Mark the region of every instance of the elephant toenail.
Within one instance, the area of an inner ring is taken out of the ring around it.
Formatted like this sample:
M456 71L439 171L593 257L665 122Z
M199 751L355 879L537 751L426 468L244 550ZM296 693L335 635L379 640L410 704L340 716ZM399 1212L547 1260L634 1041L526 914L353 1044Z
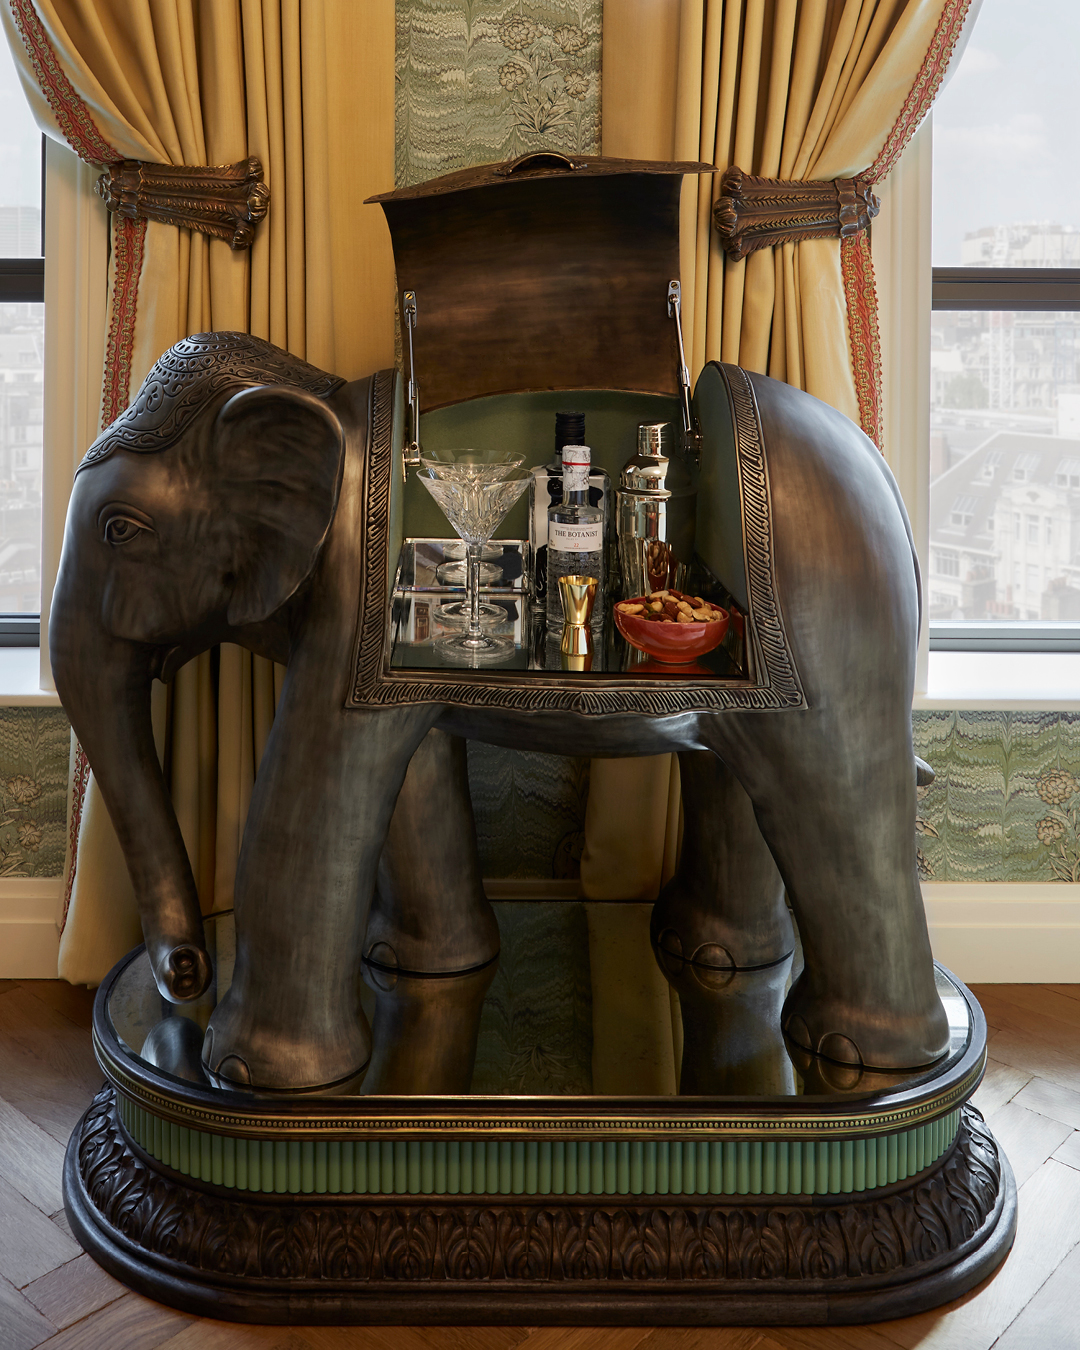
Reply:
M716 943L707 943L699 946L694 952L690 959L695 964L721 970L733 970L737 968L737 964L729 951L721 945Z
M219 1076L232 1082L250 1085L251 1081L250 1071L245 1061L239 1056L232 1054L225 1057L216 1068L216 1072Z
M654 952L659 966L667 979L673 981L680 977L685 967L685 960L682 954L682 944L676 931L670 928L661 932L655 940Z
M377 993L388 993L394 990L398 982L398 972L396 968L387 970L380 965L371 963L366 957L362 963L362 973L365 983Z
M679 960L683 960L683 945L677 932L672 928L667 928L662 931L656 940L658 946L667 954Z
M813 1042L806 1024L800 1015L794 1014L788 1018L783 1027L785 1033L794 1044L806 1051L813 1053Z
M371 948L365 955L364 959L370 962L391 970L398 968L400 964L396 951L389 943L380 941L373 944Z
M850 1092L856 1088L863 1075L862 1066L835 1063L822 1057L818 1062L820 1077L824 1086L833 1091L840 1092Z
M714 993L722 991L736 978L737 972L733 967L717 967L692 963L689 967L697 984L705 990Z
M848 1037L839 1033L826 1033L819 1041L817 1049L818 1054L837 1063L862 1067L864 1061L856 1044Z

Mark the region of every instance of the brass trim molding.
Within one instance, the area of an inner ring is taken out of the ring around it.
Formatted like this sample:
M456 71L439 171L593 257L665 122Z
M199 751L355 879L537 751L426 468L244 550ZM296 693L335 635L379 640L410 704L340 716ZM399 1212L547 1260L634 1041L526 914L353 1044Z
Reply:
M737 262L755 250L785 243L812 239L852 237L867 228L880 209L879 199L872 193L869 179L848 179L801 181L776 180L748 175L734 166L725 171L720 180L720 194L713 209L713 221L727 256Z
M206 166L175 166L135 160L123 160L109 166L97 181L96 189L109 211L130 219L144 219L176 225L226 240L235 251L251 247L256 226L267 214L270 198L261 162L253 156L230 165Z

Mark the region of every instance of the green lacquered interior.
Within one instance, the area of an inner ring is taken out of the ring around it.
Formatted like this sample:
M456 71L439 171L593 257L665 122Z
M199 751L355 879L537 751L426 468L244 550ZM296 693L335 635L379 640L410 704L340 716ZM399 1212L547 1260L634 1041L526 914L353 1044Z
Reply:
M184 1175L230 1189L276 1194L433 1195L805 1195L846 1194L871 1190L917 1175L938 1160L954 1142L961 1121L959 1109L910 1130L881 1136L840 1140L664 1140L576 1141L520 1140L480 1141L444 1139L389 1141L237 1139L170 1123L120 1096L120 1116L129 1134L147 1154Z
M635 451L637 424L642 421L679 421L678 400L665 396L602 390L521 392L480 398L421 414L421 444L424 449L510 449L524 454L525 469L551 461L554 449L555 414L559 411L582 411L586 417L586 440L592 450L593 461L606 469L616 484L622 467ZM404 534L409 537L446 537L451 531L442 513L411 471L404 495ZM528 534L526 501L523 497L511 510L495 533L499 539L522 539Z
M680 421L678 401L668 396L602 390L521 392L467 401L421 415L421 445L427 449L512 449L525 453L525 468L551 461L554 447L554 419L557 411L572 410L586 413L586 439L593 452L593 462L605 468L616 486L623 466L635 451L637 423L644 421ZM717 369L708 367L694 395L705 439L698 507L698 553L745 609L747 602L740 498L734 429L725 387ZM396 567L402 537L446 537L450 531L444 516L410 469L403 491L400 474L395 474L391 492L391 569ZM495 538L520 539L528 535L526 497L521 498L496 531ZM395 451L401 444L401 425L395 416Z

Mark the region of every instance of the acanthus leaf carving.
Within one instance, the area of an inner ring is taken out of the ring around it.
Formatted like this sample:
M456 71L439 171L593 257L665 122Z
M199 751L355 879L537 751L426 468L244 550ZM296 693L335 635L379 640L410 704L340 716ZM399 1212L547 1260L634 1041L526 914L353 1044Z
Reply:
M779 1280L841 1289L910 1278L958 1260L992 1224L1002 1201L1001 1167L995 1143L976 1111L966 1106L957 1144L934 1172L887 1196L809 1197L802 1202L775 1197L696 1197L686 1202L643 1196L581 1204L549 1196L530 1204L512 1198L298 1197L293 1201L185 1186L182 1178L153 1168L129 1146L115 1115L112 1088L105 1088L84 1117L73 1142L80 1186L101 1227L152 1264L214 1277L241 1278L281 1290L320 1281L351 1288L375 1282L408 1288L430 1283L610 1286L623 1281L639 1284L714 1285L724 1280L748 1288Z

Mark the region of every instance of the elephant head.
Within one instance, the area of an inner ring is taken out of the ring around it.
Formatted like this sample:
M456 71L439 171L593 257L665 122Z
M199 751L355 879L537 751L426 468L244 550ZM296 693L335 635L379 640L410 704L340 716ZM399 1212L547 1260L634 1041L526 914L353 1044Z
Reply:
M296 622L294 599L313 575L335 513L346 439L340 419L326 401L343 382L245 334L215 333L188 338L168 351L150 372L134 404L94 442L76 473L50 619L51 659L57 690L92 767L127 860L152 968L162 995L176 1003L198 998L212 976L193 876L157 758L149 719L152 679L169 678L182 662L224 639L287 662Z

